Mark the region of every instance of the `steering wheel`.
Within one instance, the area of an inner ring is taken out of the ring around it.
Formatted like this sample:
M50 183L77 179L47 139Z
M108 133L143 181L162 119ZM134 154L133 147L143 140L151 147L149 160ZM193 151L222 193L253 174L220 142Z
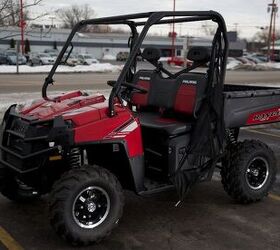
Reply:
M142 94L146 94L148 91L148 90L142 87L138 86L137 85L125 82L121 84L124 86L132 89L133 89ZM109 86L114 87L114 86L116 83L116 81L108 81L107 83Z

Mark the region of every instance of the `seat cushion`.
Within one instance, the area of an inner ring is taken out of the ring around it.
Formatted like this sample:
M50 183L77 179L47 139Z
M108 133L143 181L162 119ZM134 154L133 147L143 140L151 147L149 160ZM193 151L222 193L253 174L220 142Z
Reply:
M142 127L151 129L160 130L170 136L175 135L186 133L190 131L192 127L190 123L179 121L175 119L171 118L166 118L157 113L143 112L141 112L136 115L139 119L140 123Z

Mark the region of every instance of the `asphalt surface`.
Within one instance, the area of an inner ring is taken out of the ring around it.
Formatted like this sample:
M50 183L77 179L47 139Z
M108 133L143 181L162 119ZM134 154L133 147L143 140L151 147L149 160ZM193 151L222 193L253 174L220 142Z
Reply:
M236 203L224 192L219 179L219 174L215 173L214 181L207 183L201 183L195 186L184 202L177 208L173 207L178 200L176 192L169 192L148 198L140 197L131 192L125 192L126 202L123 217L119 225L106 240L98 244L81 249L113 250L172 249L176 250L199 249L280 249L280 210L280 182L278 181L270 195L262 201L251 205L241 205ZM55 235L49 224L47 204L48 200L47 196L32 204L16 204L0 196L0 249L10 249L14 250L25 249L35 250L40 249L74 249ZM118 76L114 74L104 75L100 74L63 74L56 77L58 89L65 90L78 88L83 89L103 89L107 87L104 82ZM39 75L0 75L0 93L27 92L35 92L40 91L43 76ZM240 140L249 139L258 139L268 144L274 151L280 167L280 134L277 128L266 127L243 129L240 134ZM229 72L227 80L232 83L245 83L264 82L272 84L277 83L280 79L280 72Z
M96 73L56 74L54 78L55 82L54 86L50 86L49 89L51 91L63 91L77 89L91 90L102 89L108 88L107 81L110 80L116 80L119 74L118 72L116 73ZM21 74L17 75L13 74L0 74L0 93L23 92L40 92L43 83L45 78L46 78L46 74ZM264 71L260 72L258 71L254 72L242 71L228 71L226 78L226 83L232 83L251 84L255 83L262 84L279 84L280 80L280 71Z

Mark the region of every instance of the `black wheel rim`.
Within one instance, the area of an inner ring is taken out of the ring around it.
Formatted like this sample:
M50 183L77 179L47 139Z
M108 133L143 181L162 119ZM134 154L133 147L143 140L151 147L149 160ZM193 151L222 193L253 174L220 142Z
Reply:
M90 229L95 228L105 221L108 215L110 210L110 201L108 193L104 189L100 187L95 186L91 186L82 190L76 197L73 204L72 212L74 220L79 227Z
M269 165L266 159L262 157L255 157L249 164L246 173L246 181L249 187L254 190L258 190L262 188L266 183L269 175Z

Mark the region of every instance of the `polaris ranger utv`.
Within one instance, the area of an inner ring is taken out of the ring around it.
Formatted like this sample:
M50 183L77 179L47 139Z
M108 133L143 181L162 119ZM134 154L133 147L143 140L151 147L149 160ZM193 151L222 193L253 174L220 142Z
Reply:
M179 196L179 201L183 199L194 184L211 179L215 168L220 168L222 181L225 191L234 199L242 203L249 203L259 201L267 195L275 180L276 172L276 162L273 152L262 142L254 140L238 141L240 127L276 122L280 122L280 89L250 86L224 85L228 48L228 43L225 22L221 15L213 11L197 12L179 11L177 12L154 12L95 19L82 21L75 26L60 53L42 88L43 99L22 107L13 104L5 113L1 127L0 140L0 165L1 193L9 199L16 201L30 201L50 192L49 199L50 221L55 231L64 239L75 245L96 242L107 236L118 223L122 215L124 203L123 189L132 190L139 195L149 195L176 188ZM128 43L130 54L117 80L107 82L113 88L107 101L103 95L88 95L81 91L72 92L54 97L47 96L47 87L54 82L54 75L63 58L68 58L73 48L72 41L77 31L86 25L98 25L100 24L124 24L130 26L131 34ZM142 42L151 26L164 24L192 22L211 20L218 26L210 49L203 47L194 47L189 50L187 57L194 64L175 73L167 70L160 61L160 50L147 46ZM139 56L152 65L154 69L138 70L136 61ZM207 65L205 72L201 72L201 66ZM71 51L64 56L69 46Z

